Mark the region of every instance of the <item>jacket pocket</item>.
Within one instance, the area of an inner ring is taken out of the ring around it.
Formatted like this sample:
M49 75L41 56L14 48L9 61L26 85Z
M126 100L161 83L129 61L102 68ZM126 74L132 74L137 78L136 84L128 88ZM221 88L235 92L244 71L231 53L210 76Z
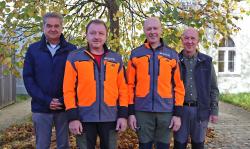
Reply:
M158 56L158 78L157 91L160 97L163 98L172 98L172 71L176 64L175 60L172 60L162 56Z
M117 105L118 95L118 91L117 80L120 63L113 62L107 61L105 61L104 64L105 64L104 75L104 102L109 106L115 106Z
M133 62L136 68L136 82L135 93L136 97L144 97L149 93L150 89L150 68L149 70L150 62L150 56L146 56L148 55L136 58L133 59Z
M78 74L77 91L78 101L78 105L81 106L91 106L96 100L96 83L94 69L94 62L92 61L76 61L75 64Z

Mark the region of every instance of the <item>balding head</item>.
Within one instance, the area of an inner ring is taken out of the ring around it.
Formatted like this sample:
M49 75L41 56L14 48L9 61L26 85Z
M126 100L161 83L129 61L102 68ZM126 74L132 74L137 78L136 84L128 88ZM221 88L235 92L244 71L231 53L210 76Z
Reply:
M184 49L184 54L188 56L192 56L196 53L199 41L199 34L197 29L190 27L186 29L185 29L183 33L181 38Z
M191 33L197 37L198 40L199 38L199 34L198 30L192 27L189 27L185 29L182 35L183 36L187 35L185 34L190 34Z
M155 22L156 23L161 27L161 23L158 17L149 17L151 18L147 18L144 22L143 27L145 28L146 25L151 24L151 22Z
M160 22L159 18L155 17L151 17L147 19L144 22L144 32L146 36L148 42L151 46L153 48L157 48L160 44L160 39L162 32L161 22Z

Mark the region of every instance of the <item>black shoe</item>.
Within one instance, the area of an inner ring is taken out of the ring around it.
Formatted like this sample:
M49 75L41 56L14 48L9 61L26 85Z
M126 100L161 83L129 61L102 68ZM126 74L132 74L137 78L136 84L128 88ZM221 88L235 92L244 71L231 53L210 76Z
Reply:
M156 144L156 149L169 149L170 144L158 142Z
M192 145L192 149L204 149L204 142L198 143L191 142L193 143L191 143Z
M183 143L177 142L179 141L174 141L174 149L186 149L187 145L187 142Z
M139 149L152 149L152 142L148 142L150 143L139 143Z

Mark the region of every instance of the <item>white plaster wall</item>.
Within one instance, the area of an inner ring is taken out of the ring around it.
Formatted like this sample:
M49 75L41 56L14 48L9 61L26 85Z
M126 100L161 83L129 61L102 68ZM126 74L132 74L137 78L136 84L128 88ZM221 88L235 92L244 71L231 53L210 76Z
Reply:
M250 17L248 16L244 16L244 19L237 22L238 26L242 29L235 35L231 36L235 43L237 51L236 52L239 56L236 62L241 64L239 65L240 69L239 74L233 75L218 75L218 83L220 90L220 92L229 93L249 92L250 92L250 26L249 28L250 22Z

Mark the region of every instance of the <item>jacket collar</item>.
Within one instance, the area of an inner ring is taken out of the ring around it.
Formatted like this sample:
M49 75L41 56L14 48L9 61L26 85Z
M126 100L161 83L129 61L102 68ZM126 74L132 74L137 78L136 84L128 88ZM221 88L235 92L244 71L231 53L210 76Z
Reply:
M153 49L152 48L148 41L147 42L147 38L144 42L144 46L149 49ZM161 45L160 45L155 49L158 49L165 46L165 44L162 38L160 38L160 41Z
M84 50L85 52L93 58L94 58L90 51L89 45L88 44L86 48L84 48ZM110 51L107 46L105 42L103 46L104 51L104 55L106 55L109 51L110 53Z
M67 46L67 43L63 35L64 34L61 34L60 39L60 44L59 42L60 48L60 50L65 51L63 50L67 51L65 50L69 50L71 49L63 48ZM44 47L47 47L47 41L45 35L43 34L41 38L40 49L45 50L46 50L48 49Z
M198 51L197 52L197 62L201 62L206 60L206 59L203 55L203 54ZM185 50L182 50L179 54L179 59L182 63L184 60L184 56L183 51Z

